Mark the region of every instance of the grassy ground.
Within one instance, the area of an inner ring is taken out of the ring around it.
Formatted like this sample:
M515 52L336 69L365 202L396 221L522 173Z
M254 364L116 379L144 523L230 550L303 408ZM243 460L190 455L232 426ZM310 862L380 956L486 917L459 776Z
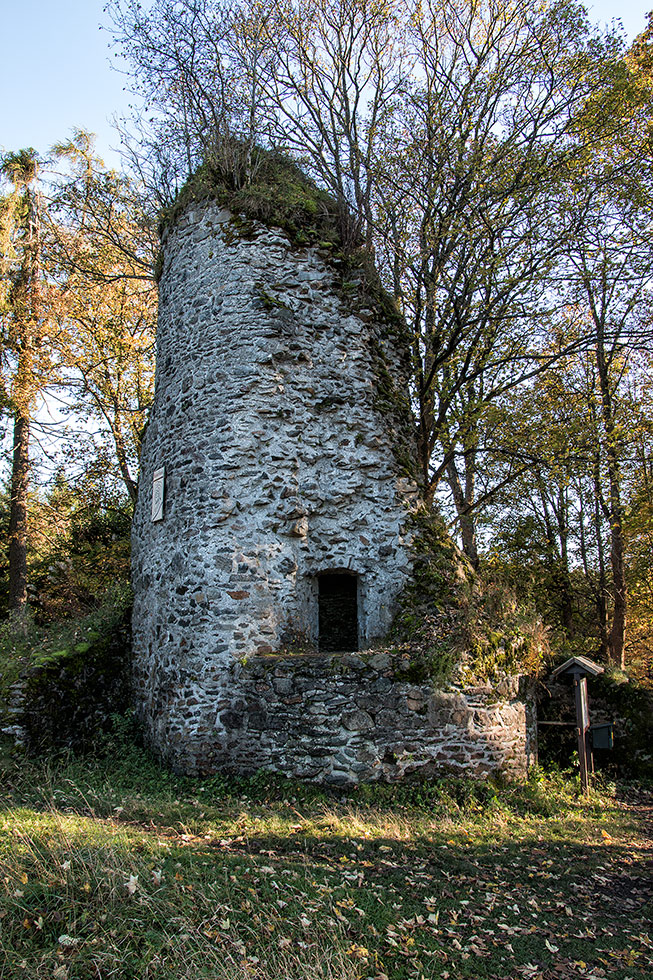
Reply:
M170 776L139 751L117 744L104 760L12 765L0 772L0 977L57 980L175 978L213 978L217 980L353 980L357 978L474 978L637 980L652 976L653 948L645 920L653 892L650 880L651 841L644 822L651 809L645 793L623 799L615 788L581 802L573 781L540 774L524 785L498 789L452 781L404 787L364 788L341 795L268 777L242 781L217 778L203 783Z

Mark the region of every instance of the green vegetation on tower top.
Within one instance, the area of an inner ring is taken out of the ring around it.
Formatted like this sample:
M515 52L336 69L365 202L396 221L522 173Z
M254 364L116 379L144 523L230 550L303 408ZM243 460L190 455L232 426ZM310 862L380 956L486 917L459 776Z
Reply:
M281 153L257 148L252 152L251 163L231 157L228 161L216 156L202 164L180 190L174 203L161 217L160 231L172 224L189 204L212 198L235 214L283 229L297 245L309 244L337 250L343 244L341 231L343 210L332 196L320 188L293 162Z
M270 227L279 228L287 234L292 245L318 247L337 274L341 293L351 306L370 307L401 336L404 344L411 343L404 320L393 298L383 287L371 253L364 245L355 219L346 203L338 201L303 172L299 166L282 153L257 147L251 153L251 163L242 146L224 148L202 164L181 188L173 205L161 213L159 225L160 234L173 225L190 205L212 199L234 215L226 233L245 240L254 232L249 222L258 221Z

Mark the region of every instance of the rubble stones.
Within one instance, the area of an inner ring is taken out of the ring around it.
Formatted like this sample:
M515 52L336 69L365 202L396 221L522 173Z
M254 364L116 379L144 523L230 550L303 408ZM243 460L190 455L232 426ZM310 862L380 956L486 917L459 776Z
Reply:
M509 701L497 701L496 692L435 691L428 682L418 685L395 679L402 662L400 655L388 653L385 671L372 666L378 655L364 653L344 664L341 655L251 657L245 664L234 664L226 673L223 696L228 707L220 713L220 729L201 735L182 713L172 723L168 745L162 752L175 768L201 774L220 769L246 774L263 768L336 785L378 780L394 781L415 773L473 775L482 777L499 772L509 777L523 776L535 759L535 717L531 702L522 689ZM428 710L419 714L414 708L418 696Z

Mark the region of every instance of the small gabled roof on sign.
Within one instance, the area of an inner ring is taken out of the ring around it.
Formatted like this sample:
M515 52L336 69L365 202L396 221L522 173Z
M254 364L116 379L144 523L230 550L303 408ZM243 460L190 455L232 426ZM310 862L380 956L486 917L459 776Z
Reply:
M571 658L553 671L551 677L554 678L564 674L578 674L584 676L597 676L604 672L604 668L598 664L585 657L579 656Z

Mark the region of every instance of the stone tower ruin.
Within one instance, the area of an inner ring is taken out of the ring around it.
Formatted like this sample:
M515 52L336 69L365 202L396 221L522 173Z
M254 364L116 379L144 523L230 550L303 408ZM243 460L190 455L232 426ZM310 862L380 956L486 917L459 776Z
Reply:
M133 637L135 700L153 745L178 770L208 772L224 767L246 772L262 767L334 782L393 776L436 761L465 766L475 750L480 768L523 767L527 740L523 706L513 689L495 720L509 735L492 755L485 737L492 724L479 722L484 741L462 750L453 728L472 730L474 711L462 695L442 695L436 705L430 686L400 679L395 655L382 647L413 571L414 512L420 500L407 463L412 451L407 398L402 388L407 352L397 319L379 314L354 274L348 279L334 267L330 243L292 246L285 232L260 222L243 220L211 199L188 203L163 235L155 399L143 447L141 481L133 534ZM462 710L464 725L452 721Z

